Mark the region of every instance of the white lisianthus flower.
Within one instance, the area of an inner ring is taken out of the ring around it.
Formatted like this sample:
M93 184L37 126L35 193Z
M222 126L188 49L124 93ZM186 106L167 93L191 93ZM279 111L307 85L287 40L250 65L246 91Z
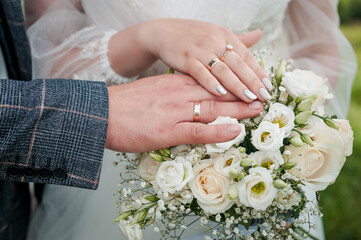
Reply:
M290 135L291 134L291 130L294 128L295 124L294 125L295 116L293 111L294 110L289 107L279 103L275 103L271 105L269 110L267 114L264 118L264 120L271 122L275 124L278 124L280 128L281 128L285 131L285 135L286 137Z
M200 159L201 160L204 155L206 150L205 149L203 145L198 145L194 147L191 146L193 145L177 145L179 146L172 147L170 150L173 156L180 156L184 157L185 160L189 162L193 165L197 163Z
M262 167L258 167L249 169L249 174L238 183L239 193L239 197L240 203L245 205L245 206L254 208L256 210L266 210L272 203L277 194L277 189L273 185L273 180L270 171Z
M215 159L209 159L201 161L193 167L193 172L195 177L190 181L189 186L194 196L197 200L198 204L206 213L210 214L214 214L221 213L227 210L232 206L234 202L228 198L228 191L232 181L230 178L225 176L214 168L214 163Z
M192 166L189 162L182 160L176 158L174 161L170 161L162 162L156 174L155 180L154 187L159 190L166 195L169 194L173 194L178 191L182 190L186 185L194 176L192 170Z
M249 158L255 161L258 166L264 167L268 169L270 169L270 166L273 165L276 169L285 162L279 150L278 149L274 151L258 151L251 154L250 154Z
M238 123L238 120L234 118L219 116L216 120L210 123L209 124L209 125L228 124L239 124L241 128L241 132L240 133L235 139L225 142L219 143L205 144L206 150L207 148L207 153L217 153L224 152L229 149L232 145L236 144L237 145L241 143L244 139L246 135L245 127L243 123Z
M148 154L143 154L140 159L140 162L138 166L138 171L141 177L146 180L149 181L153 181L157 172L159 167L160 167L161 163L155 160Z
M293 99L295 99L298 97L304 98L314 96L312 95L317 95L317 98L313 104L312 103L313 108L318 109L316 108L324 104L325 100L331 98L331 94L329 94L329 89L327 85L327 79L320 76L311 71L297 69L293 71L285 73L282 79L282 84Z
M279 149L283 144L283 138L285 137L285 133L283 129L279 128L279 124L274 124L270 122L266 121L262 121L261 123L256 130L252 130L252 143L258 150L265 151L274 151L275 149Z
M231 170L235 171L235 172L239 173L242 171L243 167L240 166L240 165L242 158L246 156L246 154L239 151L240 150L233 147L227 151L223 153L219 154L212 154L211 157L215 159L214 168L219 172L228 177Z
M127 221L121 220L119 222L119 227L126 238L126 239L131 240L143 240L144 238L143 230L140 228L139 224L132 224Z
M340 129L338 131L339 134L343 140L344 144L344 151L346 155L346 156L350 156L352 154L353 148L353 132L350 125L348 120L340 119L335 119L335 121Z

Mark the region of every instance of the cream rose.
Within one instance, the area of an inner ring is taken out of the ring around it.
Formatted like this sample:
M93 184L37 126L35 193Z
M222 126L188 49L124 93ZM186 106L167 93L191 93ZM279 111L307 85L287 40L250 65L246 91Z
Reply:
M282 79L282 84L286 89L290 96L296 99L298 96L302 98L311 97L309 96L317 95L317 99L315 101L312 106L316 108L323 105L326 99L330 98L329 89L326 83L328 80L316 74L311 71L297 69L292 72L286 72Z
M215 158L214 167L217 171L223 174L228 177L231 170L236 171L234 172L240 173L243 169L240 165L241 161L243 157L247 157L245 153L240 153L239 149L232 147L232 148L225 152L226 153L216 154L212 154L211 158Z
M228 198L228 190L232 182L230 178L225 176L214 168L214 159L209 159L201 161L193 167L193 172L195 177L190 181L189 186L200 207L208 214L216 214L221 213L227 210L232 206L234 202Z
M141 177L148 181L153 181L155 178L155 176L161 164L160 162L156 161L148 154L143 154L140 159L140 162L138 166L138 171Z
M274 151L275 149L279 149L283 144L283 139L285 136L284 130L281 128L279 128L279 124L274 124L270 122L266 121L262 121L261 123L256 130L252 130L252 143L258 150L265 151Z
M267 114L264 118L265 121L268 121L279 125L280 129L281 128L285 131L285 135L286 137L290 135L291 134L291 130L294 128L295 124L294 125L295 116L293 110L291 108L279 103L275 103L271 105L269 110Z
M164 195L173 194L183 189L186 185L194 176L192 170L192 166L189 162L181 160L176 158L175 160L171 161L162 162L156 174L155 181L155 188L160 190Z
M353 132L350 125L348 120L340 119L335 119L335 121L340 129L339 128L338 132L340 136L343 140L344 146L344 151L346 155L346 156L350 156L352 154L353 148Z
M277 168L284 163L284 160L279 150L274 150L276 151L260 151L250 154L249 158L255 161L257 165L269 169L271 165L274 165L275 168Z
M241 143L244 139L246 135L245 127L243 123L238 123L238 120L234 118L226 117L219 116L216 120L210 123L209 124L209 125L226 124L239 124L241 128L241 131L239 135L234 139L226 142L209 144L205 144L206 150L207 148L207 153L215 153L224 152L229 149L232 145L236 144L237 145Z
M239 193L239 197L240 203L245 205L245 206L254 208L256 210L266 210L272 203L277 194L277 189L273 185L273 180L269 170L262 167L258 167L249 169L249 174L238 183Z
M288 161L297 163L297 165L289 171L292 174L301 179L304 183L315 191L322 191L330 184L334 182L338 175L346 159L346 157L341 146L337 144L337 140L331 141L336 136L326 136L321 140L320 138L313 148L305 144L303 147L290 147L285 150L291 150L291 154L288 157Z

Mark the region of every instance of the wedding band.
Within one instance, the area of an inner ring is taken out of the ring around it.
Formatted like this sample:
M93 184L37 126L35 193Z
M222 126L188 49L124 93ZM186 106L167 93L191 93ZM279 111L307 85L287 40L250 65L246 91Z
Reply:
M193 115L193 121L195 122L199 122L200 120L200 102L194 102Z
M214 67L217 63L222 62L217 58L213 58L209 63L207 66L207 68L210 72L213 66Z
M220 57L220 61L222 61L223 62L226 56L229 52L233 50L233 46L229 44L227 44L226 47L226 49L223 54L221 58Z

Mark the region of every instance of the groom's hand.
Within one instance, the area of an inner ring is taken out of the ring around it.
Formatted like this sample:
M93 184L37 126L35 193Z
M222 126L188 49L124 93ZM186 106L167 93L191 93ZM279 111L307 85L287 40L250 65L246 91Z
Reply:
M109 122L106 143L106 148L118 151L129 152L142 152L183 144L208 143L228 141L234 138L240 133L240 129L238 125L229 124L225 125L208 125L206 124L213 121L219 116L228 116L239 119L252 117L257 115L262 111L263 106L259 101L255 101L249 104L239 101L239 99L230 94L220 97L214 96L202 87L193 79L185 75L169 74L141 79L129 84L108 87L109 99ZM194 102L200 102L200 122L193 122L193 114Z

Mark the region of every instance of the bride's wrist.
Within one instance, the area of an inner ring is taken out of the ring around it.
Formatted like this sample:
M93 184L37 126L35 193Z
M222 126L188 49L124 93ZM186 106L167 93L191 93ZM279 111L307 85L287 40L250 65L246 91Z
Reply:
M120 31L112 36L109 41L108 46L108 58L111 66L114 71L120 75L124 77L132 77L138 75L153 64L157 59L145 46L142 40L139 39L141 35L138 31L141 31L138 25L130 28Z

